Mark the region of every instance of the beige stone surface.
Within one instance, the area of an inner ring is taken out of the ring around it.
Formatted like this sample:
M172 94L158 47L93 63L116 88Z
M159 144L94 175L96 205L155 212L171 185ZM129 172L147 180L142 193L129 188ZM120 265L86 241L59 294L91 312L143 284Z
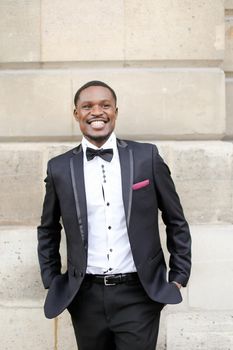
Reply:
M205 226L198 225L196 226L192 226L192 231L191 229L193 244L192 253L193 264L191 277L189 285L188 295L189 305L192 308L198 308L204 310L233 310L233 302L232 298L233 292L233 259L232 255L233 233L233 225L212 225Z
M80 134L78 124L73 117L73 97L77 89L84 83L93 79L99 79L107 82L116 90L119 102L119 116L117 124L117 130L118 134L125 137L156 138L180 138L221 137L225 130L225 83L223 71L216 69L104 69L92 70L75 70L71 72L64 70L59 72L53 71L41 71L13 73L0 73L1 88L0 93L0 137L53 137L57 138L64 137L69 138ZM11 98L14 94L14 104Z
M232 199L233 177L233 146L231 143L218 141L194 142L175 142L171 144L171 159L170 166L177 189L180 195L187 219L191 224L206 223L225 223L223 222L233 223L232 214L233 206Z
M21 1L15 0L2 0L0 3L0 60L1 63L6 62L32 62L40 60L40 0L25 0Z
M225 9L231 9L229 10L233 9L233 0L225 0Z
M177 1L125 0L125 57L129 60L165 60L179 60L194 59L205 60L222 59L224 52L224 8L222 0L189 1Z
M233 344L232 312L233 308L232 297L232 280L233 262L232 257L233 225L192 225L191 229L193 244L193 268L191 278L187 288L182 289L184 300L183 304L167 306L163 309L158 345L158 350L192 349L229 350ZM41 348L51 350L57 346L57 350L76 349L74 333L68 311L66 311L55 320L46 320L42 309L45 293L40 283L36 250L36 244L35 227L1 227L0 232L0 253L1 257L0 270L0 295L1 299L0 316L1 342L4 350L14 350L17 342L17 348L41 350ZM61 249L62 256L65 257L65 247L63 239Z
M46 162L50 159L56 156L66 152L74 148L80 144L80 140L76 142L62 143L46 144L46 151L45 158Z
M0 253L1 257L0 272L0 294L1 298L0 319L5 318L4 328L4 335L2 344L9 350L15 349L15 328L17 324L24 324L25 328L23 332L18 333L17 344L27 349L31 344L31 340L26 344L24 338L26 334L29 337L33 337L35 341L34 348L39 350L39 346L43 346L43 349L53 349L55 342L58 350L71 349L76 349L74 333L68 311L63 312L56 320L45 320L42 307L45 294L41 285L36 254L35 228L31 227L2 227L0 230ZM162 315L161 324L158 342L158 350L165 350L166 338L166 315L170 312L179 312L184 309L179 304L178 308L172 307L167 312L168 306ZM63 239L61 248L63 258L65 255L65 248ZM43 342L37 345L37 338L43 337ZM30 327L25 320L26 317L30 323ZM11 263L9 266L9 259Z
M81 138L79 128L72 115L73 107L73 96L79 86L89 80L97 79L105 81L115 89L119 99L119 115L116 132L118 136L132 139L145 140L157 144L161 153L171 170L187 218L190 224L193 242L193 268L188 287L182 289L183 304L168 306L163 310L157 350L233 350L233 260L232 256L233 236L233 144L229 142L199 140L221 139L225 137L231 140L233 135L233 66L232 23L233 0L174 1L128 0L53 0L1 0L0 5L0 140L15 140L10 143L0 143L0 225L21 225L17 226L0 226L0 348L4 350L22 349L47 350L76 350L75 337L67 310L55 320L46 320L43 311L43 305L46 292L43 288L38 264L36 227L40 222L47 160L76 146ZM65 240L62 234L61 254L63 258L63 272L66 268ZM165 228L160 221L162 242L167 260ZM16 142L28 139L32 141L47 140L52 142Z
M191 350L229 350L233 348L233 320L231 312L225 313L219 313L215 312L211 313L190 312L188 313L169 315L167 319L167 350L182 350L186 349Z
M232 223L233 198L233 147L232 143L220 141L177 141L173 142L169 141L150 141L157 144L162 155L169 166L184 208L185 214L189 222L193 224L204 223ZM3 199L0 203L0 223L3 224L27 224L32 223L37 225L40 219L44 189L44 185L43 180L46 175L47 161L53 157L75 147L80 141L75 142L47 143L4 143L0 144L0 159L1 167L0 176L1 180L0 185L0 194Z
M102 80L106 82L115 89L118 99L119 114L117 124L117 131L120 136L136 138L135 137L154 139L157 138L188 138L213 137L220 137L225 131L225 81L223 71L216 69L119 69L107 70L96 70L74 71L73 78L73 95L80 86L86 82L93 79ZM76 121L74 119L74 132L79 134L79 129Z
M55 319L49 320L44 317L43 310L40 308L33 308L29 307L21 308L10 308L0 307L1 346L3 350L15 350L15 348L29 350L33 349L38 350L67 350L65 349L73 350L77 350L77 347L73 329L69 314L67 311L64 312ZM166 325L166 321L162 316L161 327L158 342L157 350L165 350Z
M17 308L24 307L43 307L44 301L47 291L44 290L41 279L38 259L37 254L37 231L36 227L14 226L2 226L0 229L0 254L1 258L0 269L0 293L1 305L5 307L13 307ZM60 250L63 263L63 273L66 269L66 249L64 236L63 232Z
M22 227L2 227L0 230L0 251L1 257L0 282L0 287L1 305L9 307L20 307L24 306L31 307L42 307L45 296L45 292L40 278L39 265L37 255L37 234L36 227Z
M102 0L68 0L56 0L52 1L41 0L42 8L42 32L41 36L42 44L42 61L80 61L119 60L123 60L124 56L124 13L123 0L114 1L110 0L100 1Z
M39 148L35 149L29 143L25 149L25 145L20 146L20 150L17 144L0 144L0 224L26 223L26 224L38 222L40 215L42 199L42 183L43 179L42 172L43 159Z
M150 60L184 60L188 59L209 60L222 59L224 52L224 8L222 0L197 2L189 1L183 2L181 7L179 2L169 1L159 1L155 2L138 0L103 1L97 0L80 1L70 0L67 7L67 1L59 0L51 2L42 0L42 61L69 61Z
M232 137L233 135L233 78L228 78L230 79L226 79L226 133L227 135Z
M223 69L226 71L233 71L233 16L231 15L225 17L225 52L223 64Z
M7 308L0 306L0 318L1 340L1 350L12 350L16 349L29 350L51 350L55 349L54 344L55 344L54 333L54 321L45 319L42 308Z
M0 73L0 137L47 136L72 135L72 102L70 76L69 72L55 71L22 71L16 72L4 72Z
M164 311L162 311L160 319L160 325L158 337L157 342L156 350L166 350L166 329L167 331L166 323L166 319Z
M46 175L47 164L48 160L56 155L63 153L76 146L78 142L76 143L32 143L0 143L0 199L0 225L9 224L31 224L38 225L40 220L44 192L45 188L44 179Z
M70 316L68 311L64 311L57 319L57 329L58 337L57 346L57 350L65 350L63 349L76 350L77 348L76 341L72 324Z

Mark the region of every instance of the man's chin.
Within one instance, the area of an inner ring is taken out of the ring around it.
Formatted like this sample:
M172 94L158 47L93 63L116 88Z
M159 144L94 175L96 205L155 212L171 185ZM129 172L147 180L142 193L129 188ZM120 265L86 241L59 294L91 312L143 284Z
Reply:
M102 145L107 141L110 136L112 132L109 133L104 135L92 135L88 134L84 135L89 141L95 144L99 144Z

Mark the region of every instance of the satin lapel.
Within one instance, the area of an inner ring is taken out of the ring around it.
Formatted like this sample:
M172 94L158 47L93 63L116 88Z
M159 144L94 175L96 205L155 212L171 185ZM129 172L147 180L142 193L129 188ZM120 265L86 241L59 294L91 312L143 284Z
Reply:
M75 156L70 159L70 163L72 183L75 198L76 210L81 234L85 249L87 249L88 230L87 221L87 211L86 202L85 185L84 181L83 160L83 155L82 148L80 145L77 150L74 151Z
M121 168L122 184L122 190L124 206L127 225L128 228L129 226L130 216L131 212L132 198L133 173L133 154L132 149L129 148L127 143L124 141L120 140L119 139L117 143L118 145L118 149L120 161Z

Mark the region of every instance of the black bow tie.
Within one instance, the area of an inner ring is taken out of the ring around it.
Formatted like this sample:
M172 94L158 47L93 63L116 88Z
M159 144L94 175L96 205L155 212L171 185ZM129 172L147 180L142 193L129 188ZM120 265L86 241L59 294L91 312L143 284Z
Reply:
M99 156L100 157L106 161L111 162L113 155L113 149L101 149L97 150L87 147L86 152L86 156L88 161L92 160L95 156Z

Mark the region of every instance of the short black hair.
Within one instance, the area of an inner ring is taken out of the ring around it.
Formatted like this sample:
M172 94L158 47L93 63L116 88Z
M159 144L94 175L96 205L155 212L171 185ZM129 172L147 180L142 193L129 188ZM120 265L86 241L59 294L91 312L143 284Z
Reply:
M95 80L94 80L86 83L78 89L74 97L74 105L76 106L81 92L85 89L92 86L101 86L106 88L110 90L115 101L116 104L117 102L117 97L115 92L110 86L105 83L101 81Z

